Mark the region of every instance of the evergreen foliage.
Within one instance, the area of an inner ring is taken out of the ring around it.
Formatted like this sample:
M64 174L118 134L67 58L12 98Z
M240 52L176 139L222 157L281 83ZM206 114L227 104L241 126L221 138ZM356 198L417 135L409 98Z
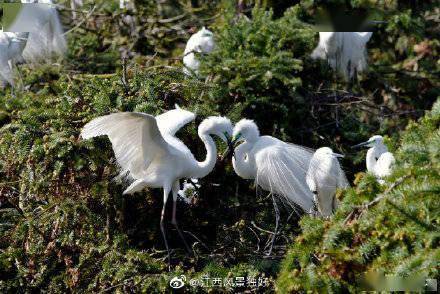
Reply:
M356 82L348 86L323 63L313 61L308 57L318 40L312 24L320 1L240 1L241 7L233 1L136 1L136 12L118 10L116 1L85 1L84 10L95 8L94 13L68 33L69 52L66 60L60 64L20 67L26 89L13 96L9 89L0 93L0 292L95 292L104 291L161 293L168 291L170 278L184 273L188 278L250 276L268 277L270 286L259 290L269 292L276 287L280 292L357 290L356 280L367 270L380 270L401 275L421 273L438 278L439 213L437 203L439 191L440 101L425 115L438 98L438 52L440 44L436 38L434 1L349 1L353 7L375 7L375 17L388 22L379 26L368 45L370 70ZM198 114L197 119L178 134L198 159L204 158L204 149L197 137L196 127L206 116L222 114L236 121L243 117L254 119L264 134L311 147L329 146L347 155L342 163L355 187L339 194L342 206L331 220L292 216L282 209L282 235L277 239L274 256L268 259L263 252L274 223L272 203L265 193L258 194L253 184L236 177L230 164L219 163L212 174L201 180L194 205L177 204L181 229L191 231L186 236L194 245L195 257L186 255L175 231L169 230L173 270L168 272L159 224L162 193L153 189L127 197L121 196L126 184L113 180L117 173L110 142L105 138L84 141L79 136L81 126L97 116L119 111L138 111L155 114L171 109L175 103ZM364 152L354 154L348 147L373 133L388 135L387 143L396 154L398 167L385 186L380 186L371 175L357 172L364 170ZM191 33L204 24L214 31L217 47L210 55L202 56L201 78L184 77L181 61L185 43ZM380 195L385 197L365 211L359 208ZM127 15L134 16L134 30L127 23ZM205 292L205 287L186 288L194 292ZM63 11L64 22L68 23L69 11Z

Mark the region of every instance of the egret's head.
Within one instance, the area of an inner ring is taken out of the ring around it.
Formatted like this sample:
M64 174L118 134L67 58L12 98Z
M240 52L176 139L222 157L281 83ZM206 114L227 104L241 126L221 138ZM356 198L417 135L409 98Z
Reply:
M352 148L367 147L372 147L379 146L384 144L383 141L384 143L383 137L379 135L373 135L368 141L358 144L354 146L352 146Z
M338 153L334 153L331 148L327 147L322 147L318 149L317 149L315 153L316 155L320 155L325 156L336 158L340 157L341 158L345 156L343 155Z
M257 141L260 136L259 130L257 126L253 120L245 119L241 119L235 126L233 132L233 137L232 142L234 143L242 141L255 142Z
M198 132L200 136L207 135L214 135L219 137L225 142L229 143L231 139L233 131L232 124L228 118L219 116L211 116L206 119L199 125Z

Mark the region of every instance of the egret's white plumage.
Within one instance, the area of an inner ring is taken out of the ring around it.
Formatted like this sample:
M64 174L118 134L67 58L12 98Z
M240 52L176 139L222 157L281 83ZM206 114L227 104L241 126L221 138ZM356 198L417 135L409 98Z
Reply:
M367 69L367 62L366 45L373 34L370 32L319 32L319 43L310 56L313 58L327 60L331 68L337 71L348 79L352 78L357 74Z
M28 38L28 33L20 33L4 32L0 30L0 80L1 86L5 86L8 82L12 86L14 86L14 80L13 65L18 62L22 62L23 58L22 54Z
M16 25L20 27L20 31L22 31L21 27L25 24L31 21L29 31L30 33L27 44L24 50L23 55L26 61L33 63L38 62L46 62L54 56L63 56L67 50L67 45L66 40L63 34L63 29L58 12L53 4L52 0L21 0L22 3L29 3L42 4L35 6L30 6L24 5L16 19L15 24L11 24L11 30L14 31L13 26Z
M236 174L245 179L255 179L256 185L269 192L280 197L287 204L300 206L304 211L309 212L313 206L313 196L306 183L306 173L313 155L313 151L297 145L287 143L271 136L260 136L257 125L251 120L243 119L235 125L233 133L234 140L244 141L234 149L233 166Z
M313 197L313 193L308 189L306 181L306 173L313 155L313 151L297 145L287 143L271 136L260 136L259 130L257 126L252 120L243 119L234 126L232 144L238 141L244 141L234 149L234 155L232 160L234 169L237 175L245 179L255 179L256 186L270 192L274 206L276 217L275 229L273 234L268 253L270 256L278 230L278 225L280 217L277 202L277 198L295 210L297 206L301 207L305 212L311 211L314 205Z
M392 153L387 151L389 150L384 143L383 137L379 135L376 135L371 137L368 141L361 143L353 147L370 147L367 153L366 160L366 164L367 170L373 174L378 178L380 182L384 182L382 179L390 175L391 175L393 166L395 162L395 159Z
M187 123L195 119L195 115L188 111L177 108L156 117L148 114L128 112L116 113L96 118L84 126L81 136L85 139L103 135L107 135L111 141L116 159L121 168L121 173L126 174L133 181L123 194L130 194L140 191L145 187L158 188L163 188L164 192L163 205L161 220L161 228L167 250L168 245L163 224L166 202L171 191L173 195L173 212L172 221L184 241L183 236L177 226L177 222L175 217L177 196L180 189L179 180L183 178L202 178L211 172L216 162L217 156L217 148L212 136L217 136L226 141L232 132L232 125L228 118L220 117L210 117L206 119L199 125L198 133L207 150L206 160L198 162L186 145L175 136L176 132Z
M194 74L198 74L198 70L200 66L200 62L195 53L205 54L210 53L214 48L215 44L213 34L213 33L204 27L196 33L191 36L187 43L184 53L183 61L184 65L184 73L188 75Z
M323 147L316 150L310 162L309 168L306 177L306 181L309 188L314 194L314 200L317 206L319 213L324 217L329 217L337 207L337 200L335 196L336 189L341 188L345 188L349 186L346 176L339 163L337 157L342 157L342 155L335 153L328 147Z

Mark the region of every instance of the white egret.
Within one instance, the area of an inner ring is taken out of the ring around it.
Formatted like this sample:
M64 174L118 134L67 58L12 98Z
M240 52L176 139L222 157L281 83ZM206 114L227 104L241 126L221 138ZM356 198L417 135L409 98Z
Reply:
M29 33L18 33L6 32L0 31L0 77L1 87L5 86L9 83L13 88L14 82L13 65L19 62L23 62L23 58L22 54L28 38Z
M306 177L306 181L309 188L314 195L314 200L319 213L324 217L329 217L337 207L337 200L335 196L336 190L338 188L347 188L349 185L344 172L340 166L337 157L343 157L343 155L333 152L329 147L323 147L318 149L317 149L312 158L310 164Z
M232 125L229 119L222 117L210 117L201 122L198 128L198 134L205 146L207 151L206 159L201 162L197 161L186 145L175 136L176 132L186 124L195 119L195 114L180 108L176 104L176 109L167 112L155 117L150 114L130 112L116 113L96 118L84 126L80 136L86 139L107 134L111 142L116 159L121 168L121 175L126 175L133 181L123 194L131 194L140 191L146 187L155 188L163 188L163 205L160 222L160 226L169 258L169 249L164 226L164 219L166 203L171 191L173 195L173 202L172 223L178 231L188 251L190 251L181 231L178 227L176 217L176 204L179 188L180 190L179 180L183 178L201 178L209 174L214 168L217 157L217 148L212 136L217 136L227 142L232 133Z
M184 53L183 61L184 65L184 69L183 70L186 75L198 74L198 70L200 66L200 62L196 54L206 54L211 52L214 48L215 44L213 36L213 33L204 27L196 33L191 36L187 43Z
M23 55L26 61L34 63L37 62L45 62L53 56L63 56L67 50L67 45L66 40L63 34L63 29L58 12L53 4L52 0L21 0L22 3L27 3L41 4L36 6L34 5L24 5L17 16L14 23L9 29L12 31L24 31L22 26L29 27L29 31L30 33L27 44L24 50ZM17 29L13 28L17 25Z
M313 151L304 147L284 142L271 136L260 136L259 130L257 126L252 120L242 119L235 126L233 132L233 138L229 149L237 142L243 142L234 149L232 164L237 175L245 179L253 179L258 187L270 192L273 202L276 214L276 221L275 230L269 251L270 256L278 228L279 214L275 196L278 196L284 203L289 204L294 210L296 205L300 207L306 212L311 211L314 206L313 198L313 194L309 189L306 182L306 173L313 155Z
M338 71L345 79L350 79L356 76L356 74L366 70L367 64L366 44L372 36L372 32L319 32L319 43L310 56L315 59L326 59L332 69Z
M380 183L384 183L383 178L391 175L393 166L395 162L395 159L392 153L387 151L389 150L384 143L383 137L379 135L374 135L367 141L353 146L353 148L364 147L370 147L367 152L366 159L366 166L368 171L375 175Z

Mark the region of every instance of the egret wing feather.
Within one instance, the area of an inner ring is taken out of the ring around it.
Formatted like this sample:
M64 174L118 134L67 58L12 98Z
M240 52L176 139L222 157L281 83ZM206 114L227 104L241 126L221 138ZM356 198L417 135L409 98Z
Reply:
M124 112L122 113L116 113L96 118L84 126L81 136L86 139L107 134L112 144L116 159L121 168L121 174L125 174L128 172L131 177L138 179L143 177L147 168L156 157L165 155L170 152L170 146L164 139L159 130L155 117L150 115L141 113Z
M257 167L256 184L264 189L269 191L282 197L285 202L291 205L295 204L301 207L303 210L308 211L313 207L313 195L308 188L306 182L306 175L307 169L313 154L301 148L295 148L294 145L286 144L281 145L276 145L265 148L257 153L255 158Z
M181 129L181 128L195 119L196 115L189 111L180 108L176 105L176 109L174 109L157 116L156 117L157 124L161 133L166 134L173 136L175 135L177 131Z

